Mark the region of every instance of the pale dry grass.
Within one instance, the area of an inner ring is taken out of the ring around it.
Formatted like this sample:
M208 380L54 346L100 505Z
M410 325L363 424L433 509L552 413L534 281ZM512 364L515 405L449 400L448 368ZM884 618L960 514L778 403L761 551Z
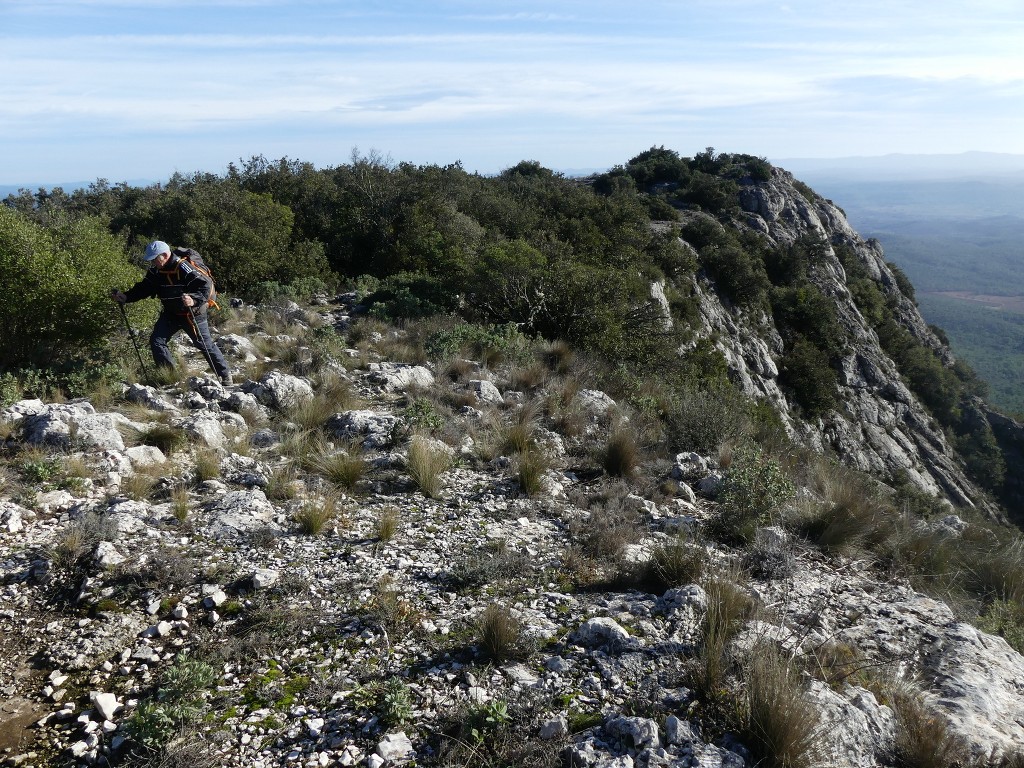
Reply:
M416 435L410 441L406 463L406 468L413 481L423 494L430 498L437 498L442 487L441 474L452 467L452 457L449 452L429 439Z

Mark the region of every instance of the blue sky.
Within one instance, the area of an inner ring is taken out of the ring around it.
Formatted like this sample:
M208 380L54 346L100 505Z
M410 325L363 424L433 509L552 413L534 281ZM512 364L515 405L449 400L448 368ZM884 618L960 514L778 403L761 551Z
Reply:
M354 148L417 164L461 162L469 170L491 173L528 159L562 170L610 167L656 144L690 155L706 147L778 158L986 151L1024 154L1024 2L988 0L967 2L692 0L665 2L586 0L451 2L284 0L0 0L0 184L167 179L174 171L223 173L228 163L259 154L311 161L320 168L347 162Z

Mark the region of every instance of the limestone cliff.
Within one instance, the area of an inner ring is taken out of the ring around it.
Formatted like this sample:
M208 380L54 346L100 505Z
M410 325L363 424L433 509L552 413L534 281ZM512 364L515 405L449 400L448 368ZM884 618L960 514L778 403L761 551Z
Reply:
M791 397L779 383L779 367L784 344L769 312L735 307L717 291L713 279L698 278L696 288L703 324L698 337L711 339L727 359L731 376L750 397L768 399L780 413L792 435L816 449L832 450L843 463L885 479L902 478L929 492L941 494L959 506L978 507L993 515L993 507L965 473L963 463L941 428L903 380L896 366L880 345L878 336L856 305L847 284L847 276L837 250L843 247L857 259L885 296L897 320L918 342L936 352L946 366L954 363L952 354L929 328L911 297L904 294L877 241L863 239L850 225L840 207L812 193L783 169L773 169L771 179L760 183L746 179L740 193L742 215L732 218L735 227L760 233L773 246L788 246L808 235L819 235L827 247L808 277L836 305L837 317L847 337L838 372L838 407L815 419L800 418ZM684 218L698 214L683 212Z

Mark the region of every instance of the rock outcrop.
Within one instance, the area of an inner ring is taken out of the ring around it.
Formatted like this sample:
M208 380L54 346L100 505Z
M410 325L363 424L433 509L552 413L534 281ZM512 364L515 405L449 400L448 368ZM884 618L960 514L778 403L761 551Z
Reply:
M963 471L962 463L941 429L902 380L896 366L880 346L877 335L859 311L846 285L846 274L835 248L847 248L877 283L892 307L899 323L919 342L940 354L949 365L953 362L951 353L931 331L912 299L904 295L877 242L864 240L850 226L841 210L832 202L814 195L810 201L797 187L791 174L775 168L770 181L742 186L740 200L746 218L736 224L762 234L772 245L790 245L806 235L820 236L825 246L808 278L834 303L838 319L849 341L840 364L838 408L811 422L797 417L779 383L778 362L784 345L769 315L742 311L724 302L712 284L696 284L704 338L711 338L726 358L732 377L749 396L768 401L783 417L791 434L817 450L832 450L846 465L887 478L902 477L929 493L940 493L959 506L978 506L991 516L999 515Z

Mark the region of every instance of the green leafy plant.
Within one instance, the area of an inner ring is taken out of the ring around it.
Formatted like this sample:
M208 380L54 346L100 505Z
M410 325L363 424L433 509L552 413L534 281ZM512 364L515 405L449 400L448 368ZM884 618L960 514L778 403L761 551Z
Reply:
M796 487L779 462L764 453L757 447L746 447L738 450L725 477L718 495L720 506L716 517L712 522L712 529L715 534L728 539L752 540L755 528L772 523L774 514L795 495Z
M391 676L380 688L377 711L382 722L388 727L401 726L411 721L413 717L413 711L411 691L408 685L399 677Z

